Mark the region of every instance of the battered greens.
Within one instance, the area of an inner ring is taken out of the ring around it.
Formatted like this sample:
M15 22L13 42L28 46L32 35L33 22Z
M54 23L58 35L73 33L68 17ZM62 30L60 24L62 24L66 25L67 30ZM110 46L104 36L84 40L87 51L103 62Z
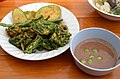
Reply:
M35 17L40 17L38 16L43 15L44 18L47 18L49 16L51 17L47 20L52 21L59 19L61 16L61 10L59 6L55 5L47 5L49 6L45 6L39 9L36 14Z
M23 11L21 9L17 8L13 10L12 15L14 23L21 22L23 22L27 20L27 18Z
M19 22L12 24L10 24L0 23L0 27L1 26L7 27L6 31L7 33L10 37L9 42L19 48L25 53L30 54L36 51L37 50L53 50L59 48L57 47L61 47L67 44L69 41L71 34L68 30L68 27L67 26L62 24L61 21L63 21L63 19L57 19L53 21L50 21L47 19L51 18L49 16L46 18L43 17L43 15L38 16L40 17L33 18L34 15L32 15L28 13L31 11L26 11L28 12L24 12L24 14L28 14L27 17L28 20L27 20L23 22ZM34 13L33 11L30 13Z
M35 18L36 12L34 11L25 11L24 13L26 16L28 20L34 18Z

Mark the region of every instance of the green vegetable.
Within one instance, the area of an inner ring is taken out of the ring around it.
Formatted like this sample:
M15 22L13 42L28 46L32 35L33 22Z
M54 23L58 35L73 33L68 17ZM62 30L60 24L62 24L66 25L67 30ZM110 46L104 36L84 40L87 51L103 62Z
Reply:
M81 59L80 62L84 64L87 62L83 59Z
M85 53L89 53L91 51L87 48L84 49Z
M46 17L50 16L48 20L50 21L54 21L60 18L61 16L61 10L59 6L55 5L47 5L49 6L45 6L39 9L36 14L35 17L36 18L40 16L41 15L43 15L44 18L48 18Z
M27 18L23 11L19 8L17 8L13 10L12 15L14 23L23 22L27 21Z
M67 44L69 41L71 34L68 30L68 27L67 26L62 24L62 23L60 22L64 20L57 17L54 17L54 20L50 21L49 18L51 17L44 18L44 16L40 15L35 18L34 14L36 14L32 11L27 11L23 13L19 8L15 9L14 8L13 14L16 14L13 16L19 16L19 14L21 14L20 16L22 19L18 20L21 22L14 21L18 23L10 24L0 23L0 26L6 27L6 31L7 33L10 37L9 42L20 49L25 53L31 54L31 53L35 52L35 50L49 50L58 49L56 48L61 47ZM25 21L25 19L23 21L23 17L26 18L27 15L27 20L28 19L30 19ZM52 6L51 4L52 9L57 7L59 6ZM17 17L13 18L16 19L16 18ZM61 16L60 14L59 17ZM24 15L25 13L26 15Z
M10 43L21 49L25 53L31 54L35 49L42 50L50 50L57 49L59 47L66 45L69 41L71 35L72 34L68 31L67 26L60 24L60 25L54 22L50 21L49 21L45 19L41 16L39 18L35 18L30 20L28 20L24 22L16 23L12 24L8 24L0 23L0 25L2 25L9 28L6 29L6 30L8 34L11 38L9 40Z
M11 24L0 23L0 26L7 27L11 26Z
M26 16L28 20L35 18L36 12L34 11L25 11L24 13Z
M92 64L93 62L90 58L87 62L87 64Z
M50 40L55 43L59 46L63 46L69 42L69 38L71 35L72 34L67 31L69 30L65 30L61 27L58 27L55 32L51 35Z
M41 36L36 36L36 37L28 46L25 50L24 52L30 54L32 53L34 49L35 49L39 46L39 42L41 42L42 38Z
M111 8L111 13L115 15L120 15L120 7L113 7L115 8Z
M91 50L95 53L98 53L100 51L98 49L94 48Z
M91 55L90 54L89 59L93 60L94 58L95 60L95 56Z
M53 42L52 42L48 39L44 39L42 45L43 48L47 50L50 50L57 49L59 46Z

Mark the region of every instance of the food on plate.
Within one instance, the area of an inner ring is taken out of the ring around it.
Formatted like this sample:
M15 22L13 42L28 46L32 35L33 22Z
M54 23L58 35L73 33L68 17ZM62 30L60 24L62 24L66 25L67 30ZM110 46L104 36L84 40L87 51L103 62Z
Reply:
M27 21L27 17L26 16L22 10L18 8L17 8L13 10L12 15L14 23L22 22Z
M59 19L60 19L61 15L61 10L59 6L55 5L47 5L49 6L45 6L41 8L37 11L35 16L36 18L40 16L41 15L43 15L44 18L47 18L49 16L51 17L47 20L52 21Z
M76 46L74 53L76 57L77 57L80 62L88 66L99 69L102 69L114 67L116 64L116 60L117 58L115 52L116 52L113 46L107 42L101 39L93 38L92 39L88 39L81 42Z
M29 21L31 19L34 18L35 18L36 12L34 11L24 11L24 13Z
M13 18L14 23L21 22L25 22L23 21L29 20L33 18L37 18L42 15L46 20L48 18L49 21L54 21L62 19L61 18L61 10L59 6L55 5L50 5L42 7L36 12L37 11L23 11L19 8L14 9L12 13L14 15L12 16Z
M7 34L10 36L9 41L10 43L19 48L25 53L32 54L30 53L34 53L37 50L53 50L63 46L67 44L69 41L71 34L68 30L68 27L67 26L62 24L63 18L62 20L60 16L59 20L58 18L51 21L49 20L50 16L44 17L44 15L39 15L38 17L34 18L35 16L35 12L33 11L28 11L24 12L18 8L16 9L18 10L14 10L14 12L12 13L16 14L15 16L14 14L14 18L15 18L19 16L18 14L23 14L25 17L20 17L23 18L24 18L27 16L27 20L26 21L22 21L24 20L22 19L18 21L15 21L15 23L11 24L0 23L0 26L8 27L6 29ZM57 16L55 13L54 16L56 15ZM16 12L17 12L17 14L15 13Z
M96 7L99 8L99 9L109 13L112 14L116 15L120 15L120 0L94 0L95 2Z

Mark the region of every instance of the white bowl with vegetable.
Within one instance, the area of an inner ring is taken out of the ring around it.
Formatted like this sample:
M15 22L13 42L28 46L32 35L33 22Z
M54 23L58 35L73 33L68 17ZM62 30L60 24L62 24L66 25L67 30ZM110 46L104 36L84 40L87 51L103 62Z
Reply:
M89 3L98 13L99 14L105 18L111 20L116 21L120 21L120 1L118 0L88 0Z
M115 69L120 66L120 49L119 51L120 43L120 38L118 36L111 32L107 30L100 28L86 28L88 29L84 29L80 31L71 39L70 46L70 50L75 62L75 63L78 67L79 68L86 73L92 75L96 76L100 76L105 75L111 72ZM104 43L103 41L104 39ZM110 51L111 50L113 51Z

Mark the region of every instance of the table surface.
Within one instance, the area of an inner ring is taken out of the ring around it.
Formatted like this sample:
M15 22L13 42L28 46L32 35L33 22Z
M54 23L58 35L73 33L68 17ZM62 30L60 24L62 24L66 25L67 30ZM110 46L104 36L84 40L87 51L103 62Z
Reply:
M56 57L52 58L48 60L40 61L27 61L18 59L13 57L9 55L0 47L0 79L91 79L95 78L100 79L119 79L120 75L120 66L111 73L107 75L99 77L89 76L91 75L86 74L79 69L78 68L75 64L72 57L70 53L70 49L69 49L62 54ZM113 32L119 36L120 36L120 22L116 22L108 20L103 18L88 4L87 0L0 0L0 20L9 12L15 8L23 5L26 4L37 2L46 2L55 3L65 7L75 14L78 20L80 25L80 29L82 29L90 27L99 27L104 28Z

